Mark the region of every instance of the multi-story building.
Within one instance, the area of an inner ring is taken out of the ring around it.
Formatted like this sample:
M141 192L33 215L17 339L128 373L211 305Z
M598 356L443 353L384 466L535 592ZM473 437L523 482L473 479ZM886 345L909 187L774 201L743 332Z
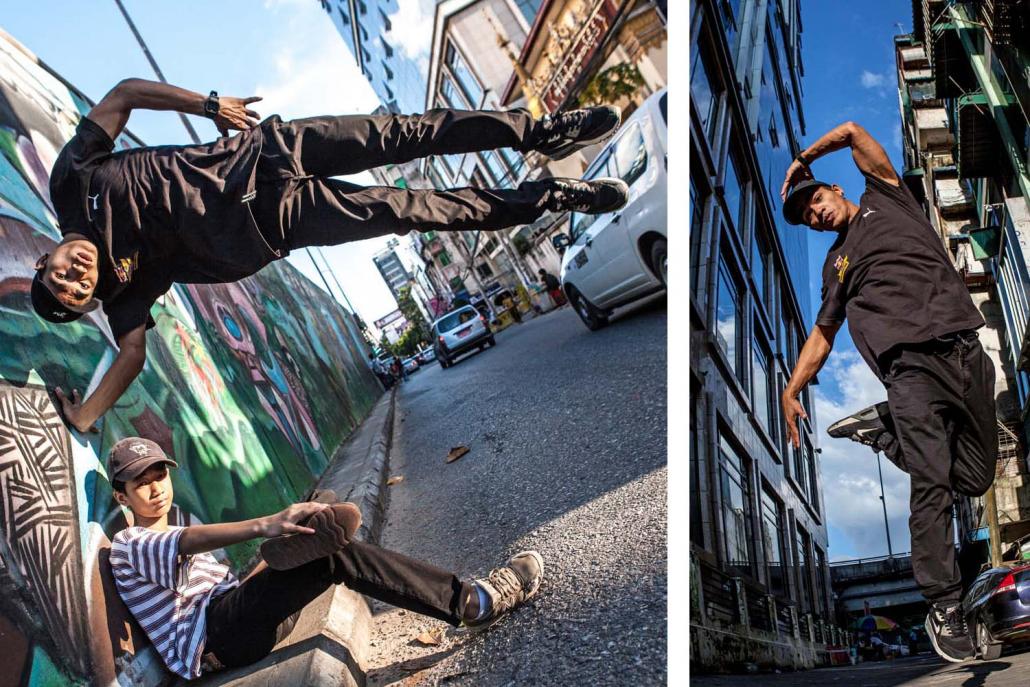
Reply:
M319 0L320 4L332 20L362 72L368 80L386 110L396 113L412 113L421 111L425 92L425 77L417 61L405 54L392 37L392 18L398 13L398 0Z
M1030 339L1027 327L1030 299L1027 294L1030 228L1028 157L1030 143L1030 4L1023 0L985 0L960 2L913 0L913 33L895 38L897 77L901 110L906 184L923 204L931 222L953 258L988 326L979 331L983 346L995 363L999 453L994 490L999 522L999 549L1030 531L1030 488L1024 439L1030 403ZM960 560L966 573L974 572L988 556L987 498L959 498L957 511L960 539Z
M395 250L399 244L399 239L391 239L385 248L375 254L372 259L377 269L396 300L401 289L410 285L412 278L410 274Z
M808 388L800 396L809 418L800 420L801 449L790 446L778 402L811 324L806 229L785 224L777 191L789 164L799 150L803 126L799 0L696 1L690 10L690 381L690 518L691 664L700 669L754 663L797 668L824 662L827 646L841 642L843 633L833 623L827 560L827 530L821 485L815 411Z

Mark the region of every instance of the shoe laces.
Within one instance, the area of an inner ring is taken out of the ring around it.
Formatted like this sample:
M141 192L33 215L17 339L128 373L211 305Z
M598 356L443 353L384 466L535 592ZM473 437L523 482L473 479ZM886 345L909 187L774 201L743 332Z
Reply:
M549 209L556 211L564 209L575 209L587 206L591 200L592 190L587 184L579 182L568 182L560 181L555 183L550 196Z
M579 109L566 112L544 115L541 120L541 130L543 134L543 142L547 144L553 143L565 138L576 138L579 134L587 116L587 110Z
M935 610L947 634L954 637L965 636L968 632L964 617L961 611L961 605L955 605L945 609L937 607Z
M492 615L497 616L513 608L523 599L523 583L514 570L509 567L501 567L492 570L484 582L492 587L497 596L491 595Z

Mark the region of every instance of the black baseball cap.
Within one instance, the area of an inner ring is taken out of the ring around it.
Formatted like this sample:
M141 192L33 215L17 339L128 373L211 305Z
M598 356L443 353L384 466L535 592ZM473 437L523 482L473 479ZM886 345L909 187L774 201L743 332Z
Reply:
M143 473L148 468L156 464L164 463L174 467L178 467L176 462L168 458L162 448L154 441L139 437L128 437L117 442L111 449L108 455L108 477L112 482L116 481L127 482Z
M783 215L787 222L792 225L797 225L804 224L803 217L804 206L811 195L820 187L831 187L831 184L821 181L813 179L809 179L799 183L790 190L783 205Z
M48 321L56 323L66 323L79 319L82 315L96 310L100 304L95 297L81 306L70 305L60 301L43 280L43 273L45 268L40 268L36 273L33 279L30 292L32 305L37 315Z

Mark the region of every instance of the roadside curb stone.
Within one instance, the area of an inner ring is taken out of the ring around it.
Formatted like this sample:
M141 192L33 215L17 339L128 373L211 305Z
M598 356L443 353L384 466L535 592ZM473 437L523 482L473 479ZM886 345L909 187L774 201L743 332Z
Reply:
M278 643L270 655L250 666L205 675L194 681L179 681L180 685L239 687L302 685L314 687L361 687L365 686L371 633L371 611L366 598L342 585L328 590L305 608L289 635ZM382 531L387 498L386 485L394 423L396 387L383 395L366 418L338 450L315 486L320 489L334 489L339 500L354 502L362 511L362 524L355 536L360 541L377 542Z

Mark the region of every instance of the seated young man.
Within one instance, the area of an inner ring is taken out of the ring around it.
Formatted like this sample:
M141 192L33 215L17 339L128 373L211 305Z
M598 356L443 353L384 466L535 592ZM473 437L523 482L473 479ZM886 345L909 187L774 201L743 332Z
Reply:
M459 626L481 629L537 593L543 574L543 560L536 551L519 552L485 578L463 582L453 573L352 538L360 523L360 511L351 503L306 502L293 505L278 513L240 522L178 527L168 525L168 514L174 498L168 467L178 467L154 441L134 437L120 440L108 454L108 471L118 503L132 510L134 525L116 533L109 556L118 592L171 671L187 679L198 677L202 671L246 665L264 658L275 645L278 626L336 583L387 603ZM267 538L260 548L264 560L241 582L209 552L258 537Z

